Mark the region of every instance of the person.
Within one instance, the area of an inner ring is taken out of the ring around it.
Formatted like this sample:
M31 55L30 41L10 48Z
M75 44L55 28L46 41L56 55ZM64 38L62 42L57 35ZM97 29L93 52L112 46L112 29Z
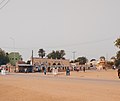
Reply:
M46 69L47 68L43 67L44 75L46 75Z
M116 69L115 65L113 65L112 68L114 71Z
M78 68L77 66L76 71L79 72L79 67Z
M55 70L57 76L58 73L58 68L56 66Z
M118 76L120 80L120 68L118 68Z
M85 73L85 67L84 65L83 70Z
M66 75L69 76L70 74L70 70L68 66L66 70Z
M24 69L25 73L27 73L27 68Z
M53 76L55 73L55 68L53 66L52 70Z

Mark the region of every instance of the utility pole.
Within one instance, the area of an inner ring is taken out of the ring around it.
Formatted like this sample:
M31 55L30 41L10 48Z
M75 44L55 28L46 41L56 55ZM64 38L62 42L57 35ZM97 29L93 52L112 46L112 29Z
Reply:
M32 51L32 67L33 65L33 49Z
M77 52L73 51L72 54L73 52L73 60L75 60L75 53Z

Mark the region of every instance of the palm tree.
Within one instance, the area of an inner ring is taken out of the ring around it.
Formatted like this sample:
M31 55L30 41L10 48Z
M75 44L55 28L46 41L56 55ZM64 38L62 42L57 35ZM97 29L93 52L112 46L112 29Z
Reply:
M41 49L39 49L38 53L39 57L43 58L45 55L45 50Z

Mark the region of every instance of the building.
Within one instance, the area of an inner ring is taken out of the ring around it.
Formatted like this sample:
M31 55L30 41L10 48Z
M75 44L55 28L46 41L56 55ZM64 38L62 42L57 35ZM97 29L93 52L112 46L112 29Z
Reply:
M33 57L33 61L32 59L33 63L32 64L37 67L41 67L42 68L44 66L48 68L48 70L49 72L49 69L55 67L60 69L58 70L66 70L67 67L70 67L70 63L69 60L65 59L53 59L43 58Z
M19 60L21 61L16 62L16 67L15 65L16 69L16 73L17 72L25 73L26 71L26 73L33 72L33 66L31 64L27 64L25 61Z
M97 63L97 69L100 70L102 69L106 69L106 60L104 59L99 59Z
M25 73L33 72L33 66L29 64L19 64L15 67L17 67L17 72L21 72L22 73L27 72Z

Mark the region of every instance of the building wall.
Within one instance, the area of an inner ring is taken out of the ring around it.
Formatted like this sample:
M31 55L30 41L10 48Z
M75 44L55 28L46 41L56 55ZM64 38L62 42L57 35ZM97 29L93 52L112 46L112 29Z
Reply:
M104 69L106 69L106 61L104 60L99 60L97 66L98 71L99 70Z
M52 59L42 58L44 59L40 58L33 58L33 65L39 65L43 64L48 66L59 65L60 65L64 67L69 67L70 65L69 60L64 59L66 60L60 59Z

